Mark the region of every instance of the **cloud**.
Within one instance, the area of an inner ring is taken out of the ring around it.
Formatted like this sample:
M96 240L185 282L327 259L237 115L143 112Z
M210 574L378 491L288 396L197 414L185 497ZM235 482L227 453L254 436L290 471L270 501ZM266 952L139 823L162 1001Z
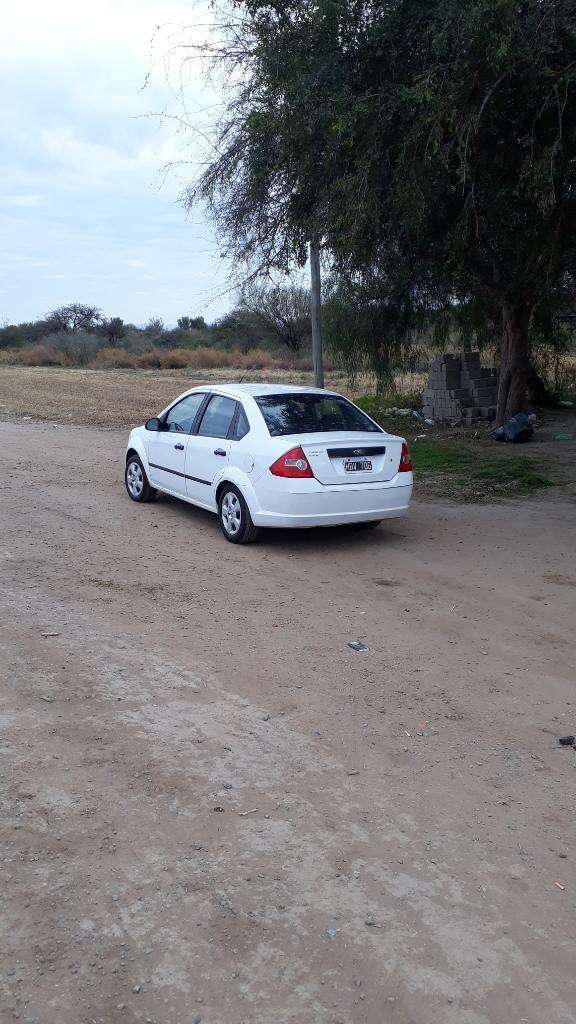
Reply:
M168 322L200 305L217 315L229 302L220 298L226 276L208 225L188 220L176 200L181 189L205 155L206 145L200 138L176 128L183 109L179 96L179 56L173 50L182 40L198 42L206 35L208 4L198 9L178 0L167 0L159 7L157 0L101 0L93 6L67 0L22 0L3 13L0 62L4 101L0 115L0 137L4 151L0 166L0 220L5 252L15 257L4 263L0 319L30 319L67 300L90 301L130 320L141 321L158 312ZM187 66L186 104L193 117L206 128L219 98L204 87L199 66ZM163 168L173 162L178 169L164 177ZM189 27L192 12L196 23Z
M9 206L25 208L34 208L40 206L43 201L43 197L37 194L23 194L19 195L8 195L1 197L0 201L5 205Z

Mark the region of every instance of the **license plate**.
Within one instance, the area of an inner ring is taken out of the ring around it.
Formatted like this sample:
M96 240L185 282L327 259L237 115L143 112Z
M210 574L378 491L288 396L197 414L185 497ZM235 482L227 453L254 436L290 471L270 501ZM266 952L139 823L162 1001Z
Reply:
M344 471L348 473L357 472L372 472L372 461L368 459L362 459L358 460L354 459L344 459Z

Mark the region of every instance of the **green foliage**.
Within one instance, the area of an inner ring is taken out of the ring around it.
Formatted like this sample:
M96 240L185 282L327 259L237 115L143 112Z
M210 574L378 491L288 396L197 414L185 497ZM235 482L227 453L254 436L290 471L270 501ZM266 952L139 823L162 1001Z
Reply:
M392 389L385 394L369 395L363 395L354 400L360 407L379 423L388 425L391 410L400 409L420 410L422 405L422 395L417 391L397 393Z
M240 291L238 314L249 317L265 336L273 338L278 345L286 348L294 354L298 353L309 343L311 330L310 311L310 294L308 290L298 285L286 285L252 282Z
M213 335L215 343L225 348L238 347L244 354L254 347L260 347L268 341L264 327L260 319L253 313L236 305L231 311L216 321L213 327Z
M27 337L25 330L25 325L15 325L7 324L0 329L0 349L14 348L18 348L25 344Z
M160 338L164 331L164 320L160 317L153 317L149 319L144 328L144 332L155 339Z
M194 330L199 331L205 330L207 326L203 316L192 317L188 316L182 316L177 320L177 325L180 330L186 332L190 332Z
M378 394L392 386L395 369L406 368L414 354L413 335L418 319L418 311L414 309L409 291L391 292L387 281L372 275L357 276L353 279L342 276L329 280L323 307L324 334L328 348L353 378L362 369L374 373Z
M530 326L543 308L556 308L564 295L573 293L576 264L576 14L573 0L392 0L383 5L357 0L250 0L236 1L231 25L220 25L224 40L218 58L229 80L236 83L215 143L216 158L187 194L188 204L204 199L220 228L229 257L284 269L293 261L304 264L308 239L321 237L326 260L351 279L377 275L390 295L402 296L405 310L424 311L440 332L463 312L463 328L502 333L501 410L509 413L522 404L529 379ZM411 330L408 316L400 324Z
M167 328L161 318L153 318L143 327L127 324L119 317L103 318L99 314L88 316L86 329L80 329L71 319L71 311L93 309L79 304L73 304L33 323L0 327L0 350L18 350L40 345L43 352L37 351L44 361L49 358L61 365L87 365L104 347L110 350L107 359L118 365L121 350L138 357L154 352L156 363L164 365L169 351L178 350L178 360L183 360L182 350L187 350L187 365L194 365L190 350L201 350L205 362L207 350L239 350L246 357L250 352L255 360L262 361L262 349L277 352L280 343L279 326L266 321L263 310L250 310L240 305L213 324L207 324L203 317L181 317L176 328ZM296 320L287 322L285 329L292 332L301 328L306 336L309 329L308 322L304 324L296 316ZM219 356L215 365L224 365ZM286 295L292 295L291 289L286 289ZM62 325L56 330L55 323Z
M9 324L0 329L0 349L15 348L19 348L28 344L34 344L46 335L50 329L50 325L44 318L35 322L27 322L15 325Z
M110 345L117 345L119 341L125 337L127 332L127 329L123 321L120 317L112 317L103 321L102 326L102 330Z

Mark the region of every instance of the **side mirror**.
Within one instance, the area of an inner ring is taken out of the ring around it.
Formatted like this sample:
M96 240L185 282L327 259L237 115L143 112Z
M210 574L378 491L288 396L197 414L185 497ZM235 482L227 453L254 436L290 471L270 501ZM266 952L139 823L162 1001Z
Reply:
M159 431L161 428L160 421L158 417L154 417L147 420L145 424L145 429L151 431Z

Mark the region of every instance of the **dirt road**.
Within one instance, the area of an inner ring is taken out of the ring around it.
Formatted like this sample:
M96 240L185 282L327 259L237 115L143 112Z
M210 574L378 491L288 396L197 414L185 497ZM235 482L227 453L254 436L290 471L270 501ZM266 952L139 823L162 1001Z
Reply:
M341 531L274 534L245 549L225 544L212 517L169 499L138 508L126 499L121 481L122 432L6 421L1 423L2 479L0 516L2 731L3 754L1 1020L55 1024L297 1024L571 1024L576 1021L576 854L574 846L576 751L559 747L557 737L576 730L574 502L551 495L515 507L415 505L411 518L366 534ZM345 645L362 638L371 650L359 655Z

